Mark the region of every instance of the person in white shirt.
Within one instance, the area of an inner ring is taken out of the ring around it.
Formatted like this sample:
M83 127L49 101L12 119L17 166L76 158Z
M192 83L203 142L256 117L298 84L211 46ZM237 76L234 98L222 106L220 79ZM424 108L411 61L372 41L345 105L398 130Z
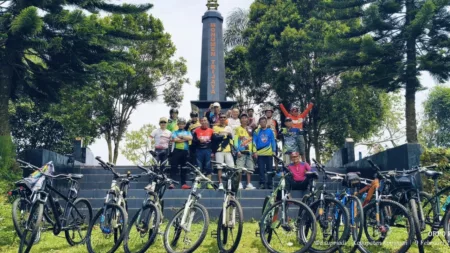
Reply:
M239 116L239 109L235 108L232 110L232 114L230 118L228 118L228 126L231 127L232 131L232 135L234 138L235 130L241 125L240 121Z
M166 117L162 117L159 122L160 128L156 129L154 129L149 137L155 141L155 151L157 155L157 157L155 157L157 161L161 162L165 161L168 157L169 153L169 147L170 139L172 134L171 131L167 130L167 124L168 120Z

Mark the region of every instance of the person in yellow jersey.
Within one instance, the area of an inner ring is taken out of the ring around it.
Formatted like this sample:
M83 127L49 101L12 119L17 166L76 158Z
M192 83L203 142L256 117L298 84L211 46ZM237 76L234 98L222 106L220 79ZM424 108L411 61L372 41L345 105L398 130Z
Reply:
M241 168L243 167L248 170L247 175L247 184L245 189L250 190L255 189L251 182L251 176L254 172L254 166L255 168L254 161L252 155L255 150L252 140L252 136L253 128L248 125L248 115L244 113L240 115L240 119L241 125L235 129L234 142L235 149L237 153L237 157L236 164L237 168ZM240 183L240 189L241 187L242 183Z
M225 113L221 113L219 116L219 123L213 127L214 135L214 141L213 150L216 162L222 163L226 163L227 166L234 167L234 159L231 152L232 144L232 129L227 124L227 117ZM220 167L218 169L218 173L219 189L222 190L224 189L222 181L222 171Z
M191 120L188 122L185 128L185 130L190 131L192 135L193 136L196 129L201 126L198 113L193 111L193 112L190 113ZM188 160L191 164L196 165L197 165L196 150L196 145L193 145L192 141L190 141L189 144L189 156Z

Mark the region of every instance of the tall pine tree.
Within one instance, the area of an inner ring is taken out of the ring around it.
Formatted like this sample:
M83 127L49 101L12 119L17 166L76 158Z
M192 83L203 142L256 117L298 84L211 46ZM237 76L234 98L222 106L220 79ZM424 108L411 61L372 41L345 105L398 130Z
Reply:
M367 1L347 0L324 1L328 13L332 10L333 15L321 15L336 20L362 20L362 25L356 29L349 30L344 36L328 37L328 45L333 46L336 53L330 62L337 72L342 73L341 78L346 82L357 85L368 84L385 89L389 91L405 88L406 131L408 143L418 143L415 102L416 98L416 92L422 88L419 78L421 71L428 71L436 80L443 82L449 79L450 75L450 0L371 0Z

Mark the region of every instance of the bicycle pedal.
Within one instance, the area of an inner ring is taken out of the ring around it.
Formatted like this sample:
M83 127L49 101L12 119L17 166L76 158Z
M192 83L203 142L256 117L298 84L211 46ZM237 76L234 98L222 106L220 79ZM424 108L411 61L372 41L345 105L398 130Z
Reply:
M260 234L260 230L256 230L255 232L255 236L259 237L261 233Z
M213 231L211 231L211 237L213 238L217 238L217 231L215 230Z

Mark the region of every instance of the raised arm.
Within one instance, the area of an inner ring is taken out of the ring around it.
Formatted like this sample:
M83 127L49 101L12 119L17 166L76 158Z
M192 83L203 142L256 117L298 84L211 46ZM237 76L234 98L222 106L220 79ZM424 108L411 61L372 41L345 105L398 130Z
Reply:
M286 117L292 117L286 109L282 103L280 103L280 108L283 113L285 116Z
M314 105L313 103L309 103L307 107L304 112L301 112L303 113L299 116L302 118L305 118L311 110L312 109Z

